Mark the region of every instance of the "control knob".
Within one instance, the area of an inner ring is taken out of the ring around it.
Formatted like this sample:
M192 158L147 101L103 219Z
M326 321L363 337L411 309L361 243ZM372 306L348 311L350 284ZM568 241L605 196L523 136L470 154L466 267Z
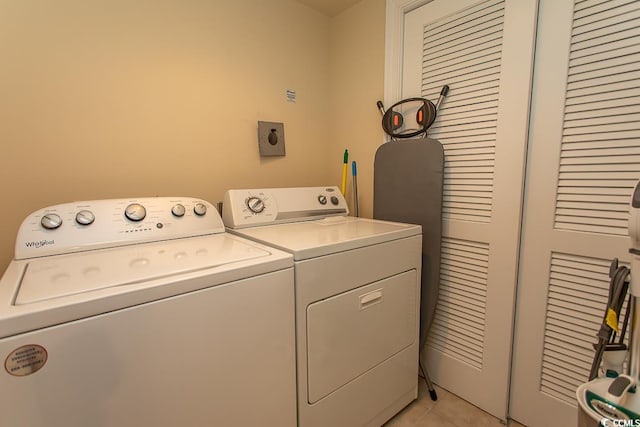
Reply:
M171 212L174 216L179 217L181 217L185 215L185 209L184 205L180 204L177 204L172 207Z
M138 222L144 219L146 215L146 209L141 204L137 203L132 203L127 206L125 210L125 215L129 220Z
M327 203L327 199L325 195L319 195L318 198L319 203L323 205L325 205Z
M207 210L207 208L205 204L201 203L196 203L193 210L194 210L194 213L199 216L203 216L206 214Z
M76 222L80 225L84 225L84 226L92 224L95 220L95 216L91 211L87 210L82 210L77 213L75 218Z
M56 214L52 213L48 213L50 214L45 214L41 219L41 224L45 229L49 229L50 230L56 229L61 226L62 222L62 220L60 216Z
M246 204L249 210L253 213L261 213L265 208L264 201L260 198L255 196L251 196L246 200Z

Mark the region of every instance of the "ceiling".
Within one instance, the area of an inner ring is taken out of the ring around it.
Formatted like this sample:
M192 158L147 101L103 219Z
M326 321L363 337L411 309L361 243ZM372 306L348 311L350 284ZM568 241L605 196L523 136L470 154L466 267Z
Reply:
M298 2L308 6L313 9L324 14L330 17L333 17L352 6L361 0L297 0Z

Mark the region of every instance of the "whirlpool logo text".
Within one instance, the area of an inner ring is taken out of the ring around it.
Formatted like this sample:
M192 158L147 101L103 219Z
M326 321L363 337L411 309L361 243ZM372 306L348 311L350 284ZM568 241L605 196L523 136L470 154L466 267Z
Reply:
M55 244L55 240L42 240L38 241L33 241L25 242L25 246L29 248L36 248L34 249L40 248L46 246L53 245Z

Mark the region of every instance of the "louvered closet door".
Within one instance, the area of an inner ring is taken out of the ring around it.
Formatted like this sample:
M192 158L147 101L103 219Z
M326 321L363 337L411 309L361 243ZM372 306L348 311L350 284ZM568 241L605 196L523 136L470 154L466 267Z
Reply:
M444 145L445 159L443 210L443 238L441 244L440 296L423 359L434 382L504 420L507 412L510 359L520 220L531 74L533 55L536 1L493 1L435 0L405 15L402 97L423 96L435 102L443 84L449 84L450 90L428 135Z
M520 277L518 296L512 387L511 416L529 426L547 426L576 425L577 415L575 392L578 385L587 381L593 354L592 347L607 299L609 262L614 256L628 262L627 219L632 188L640 177L640 13L640 2L627 0L605 1L599 0L575 1L541 0L534 77Z

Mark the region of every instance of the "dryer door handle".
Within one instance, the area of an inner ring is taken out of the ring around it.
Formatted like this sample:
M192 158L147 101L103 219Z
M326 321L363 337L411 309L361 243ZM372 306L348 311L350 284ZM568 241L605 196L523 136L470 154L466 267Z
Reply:
M360 308L362 310L382 302L383 298L383 289L376 289L378 290L371 291L363 295L359 296Z

